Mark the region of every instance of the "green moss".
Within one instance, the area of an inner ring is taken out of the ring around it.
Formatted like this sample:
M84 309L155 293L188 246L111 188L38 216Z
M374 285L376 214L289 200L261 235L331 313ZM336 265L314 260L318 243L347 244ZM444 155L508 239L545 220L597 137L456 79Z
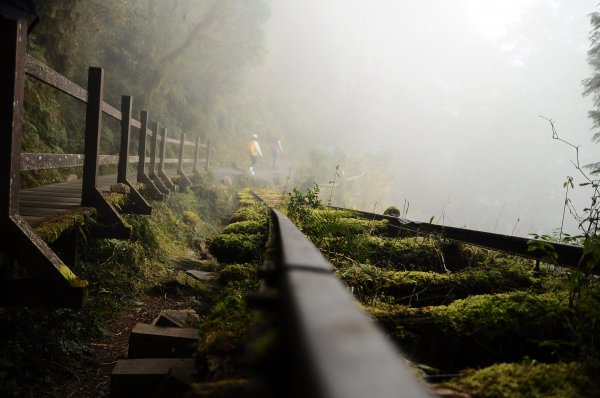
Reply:
M86 223L91 222L96 213L94 208L76 208L46 220L34 227L35 232L47 243L52 243L65 233L75 228L79 228L85 225Z
M258 221L250 220L248 221L241 221L229 224L223 230L223 234L266 234L268 231L268 224L262 220Z
M230 264L224 266L219 272L219 282L225 285L233 281L240 281L257 280L257 266L253 264Z
M447 304L453 301L470 295L527 289L537 283L529 269L520 263L508 265L497 265L468 268L459 272L442 274L434 272L410 271L396 271L365 264L348 265L335 270L344 282L349 285L357 298L364 302L372 301L378 297L386 301L390 299L399 304L418 306Z
M489 364L496 360L517 359L525 355L540 359L552 359L560 341L568 341L571 336L565 320L568 315L563 299L551 294L535 294L528 292L512 292L490 295L473 296L462 300L458 300L446 306L414 308L399 305L368 308L370 312L386 327L405 348L419 360L437 367L454 369L477 364Z
M416 238L393 239L370 236L358 236L348 239L333 239L326 242L328 248L332 247L337 251L342 253L358 262L365 263L371 263L399 270L412 270L427 271L432 270L443 271L443 265L441 259L437 241L433 239L416 237Z
M58 271L69 284L70 286L75 288L86 287L89 285L88 281L83 280L78 277L72 272L70 268L63 264L62 264L57 267Z
M201 324L199 331L199 339L197 359L197 365L201 372L216 373L220 376L230 375L237 366L237 362L242 355L251 317L244 300L239 292L231 291L218 301ZM209 366L209 360L211 359L220 358L220 366L216 369Z
M245 206L241 207L234 212L230 219L230 223L233 223L243 221L253 221L268 222L268 210L266 206L256 205L252 206Z
M471 369L462 372L459 378L443 384L445 386L467 392L474 398L512 398L517 397L540 398L552 397L559 398L569 398L599 396L600 391L597 385L595 386L583 370L581 365L577 363L560 363L550 364L538 363L529 361L521 363L502 363L478 370Z
M211 253L216 257L219 262L230 263L242 263L259 261L264 250L264 246L266 239L265 234L256 234L250 235L229 233L231 234L221 234L211 240L209 247Z

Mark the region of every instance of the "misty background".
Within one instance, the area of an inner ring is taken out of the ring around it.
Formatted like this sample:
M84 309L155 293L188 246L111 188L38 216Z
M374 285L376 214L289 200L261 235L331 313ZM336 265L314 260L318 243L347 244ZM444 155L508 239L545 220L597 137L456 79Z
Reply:
M597 0L458 0L452 1L334 0L40 0L41 20L30 37L28 53L85 87L88 65L104 67L106 79L105 99L117 107L123 94L133 96L134 114L143 109L175 138L184 132L189 139L211 140L213 165L246 171L247 184L258 187L270 166L270 143L279 138L284 150L275 185L288 190L320 184L322 199L335 205L379 212L395 204L406 218L509 234L550 233L561 226L567 176L574 176L576 188L568 194L577 210L588 206L591 192L576 185L583 181L572 163L577 158L573 148L552 138L551 126L540 115L554 120L561 138L580 147L581 164L599 162L598 144L592 143L592 122L586 113L594 108L591 97L583 97L582 81L594 75L586 60L590 42L590 13L597 10ZM81 153L84 122L80 106L28 79L26 89L23 151ZM256 133L265 154L253 179L247 171L249 162L245 144ZM102 153L118 153L118 124L106 121L103 131ZM50 171L25 182L29 186L58 178ZM567 214L566 231L576 233L576 222Z
M284 157L291 162L292 173L326 184L333 179L336 164L345 174L339 181L354 177L346 186L346 195L334 197L334 204L382 212L390 203L402 208L406 200L410 202L407 218L435 223L525 236L531 233L549 233L560 226L565 196L563 182L572 175L577 183L582 181L571 162L576 160L575 150L553 139L550 124L538 114L554 120L560 137L580 147L581 164L597 161L599 149L591 140L591 125L586 113L592 108L591 99L582 96L582 80L593 74L586 62L590 29L589 14L595 10L597 1L515 0L501 2L472 0L415 2L344 0L274 0L271 4L271 16L266 25L268 51L263 65L253 70L247 84L277 116L277 123L259 115L255 128L264 136L273 135L283 137ZM589 192L578 186L569 194L578 210L589 204ZM318 171L302 169L307 155L314 165L315 152L326 158ZM576 224L569 215L566 230L576 232ZM330 189L324 186L325 199Z

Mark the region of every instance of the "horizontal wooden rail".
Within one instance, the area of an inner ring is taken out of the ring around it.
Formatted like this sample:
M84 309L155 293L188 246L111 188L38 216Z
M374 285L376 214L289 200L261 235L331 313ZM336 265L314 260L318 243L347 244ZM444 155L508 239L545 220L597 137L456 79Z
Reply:
M25 70L26 74L84 103L88 101L88 91L34 58L27 53L25 60ZM102 102L102 112L119 121L123 118L121 111L106 102ZM131 117L130 122L131 126L141 129L141 122ZM179 140L172 138L167 138L167 143L180 144ZM197 143L190 141L185 141L185 146L195 146ZM148 128L146 131L148 135L152 136L153 132ZM200 148L206 148L206 144L200 144ZM161 139L159 135L158 140Z
M406 368L403 356L383 332L359 308L347 288L335 275L332 267L313 244L282 214L276 210L271 210L277 252L276 269L279 292L283 301L281 315L284 319L286 328L285 338L289 340L287 346L293 347L291 362L288 367L291 373L289 396L314 396L328 398L352 398L377 397L412 398L431 397L425 386Z
M85 156L82 154L62 154L40 153L21 153L21 171L27 171L49 169L75 167L83 167ZM99 165L113 165L118 164L118 155L99 155ZM180 160L176 158L168 158L164 160L165 164L177 164ZM139 156L130 155L128 158L129 163L135 163L139 161ZM189 164L194 163L194 158L184 158L181 163ZM149 163L151 158L145 157L145 163ZM207 160L198 160L202 162Z
M543 261L547 259L547 254L539 251L529 251L529 243L533 238L519 237L462 228L453 227L421 222L417 222L396 217L335 207L337 209L348 210L360 216L361 218L379 220L388 220L391 226L395 228L407 230L419 233L436 234L448 239L471 244L505 252L511 254ZM579 246L570 245L553 242L548 242L552 245L557 256L555 262L560 265L573 268L580 268L582 263L583 255L583 248Z

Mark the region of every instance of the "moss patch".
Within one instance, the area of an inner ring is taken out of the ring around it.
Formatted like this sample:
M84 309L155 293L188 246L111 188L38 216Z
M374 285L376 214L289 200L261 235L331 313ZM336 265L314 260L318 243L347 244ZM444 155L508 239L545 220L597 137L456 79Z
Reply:
M459 378L443 384L445 386L467 392L475 398L510 398L517 397L540 398L552 397L559 398L569 398L599 396L600 391L592 383L581 365L577 363L566 363L546 364L529 361L522 363L500 363L487 368L477 370L471 369L462 372Z
M355 264L341 267L335 271L345 283L349 285L357 298L363 302L371 302L377 299L382 301L415 306L436 305L447 304L455 300L476 294L495 293L528 289L537 283L528 267L520 263L508 265L494 265L468 268L454 273L444 273L413 271L396 271L382 268L367 264Z
M516 360L525 355L540 359L553 359L556 347L551 342L568 339L569 332L564 321L568 313L563 302L553 295L547 294L535 294L528 292L512 292L492 295L475 296L456 301L446 306L414 308L399 305L371 307L368 309L415 359L444 369L457 369L478 364L489 364L501 360Z

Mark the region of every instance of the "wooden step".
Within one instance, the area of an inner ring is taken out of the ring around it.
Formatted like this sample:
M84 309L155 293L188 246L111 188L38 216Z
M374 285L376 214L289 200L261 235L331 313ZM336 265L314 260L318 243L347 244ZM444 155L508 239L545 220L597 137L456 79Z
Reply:
M132 330L129 340L129 347L128 356L130 359L141 358L178 358L191 357L195 351L195 346L198 340L198 330L194 328L166 327L148 324L138 323Z
M194 358L150 358L148 359L135 359L119 360L115 366L111 375L110 397L115 398L125 397L129 398L146 397L182 397L197 376Z
M182 310L162 310L158 317L153 320L152 325L166 327L172 327L187 328L196 327L200 323L200 319L197 313L192 309L184 309Z

